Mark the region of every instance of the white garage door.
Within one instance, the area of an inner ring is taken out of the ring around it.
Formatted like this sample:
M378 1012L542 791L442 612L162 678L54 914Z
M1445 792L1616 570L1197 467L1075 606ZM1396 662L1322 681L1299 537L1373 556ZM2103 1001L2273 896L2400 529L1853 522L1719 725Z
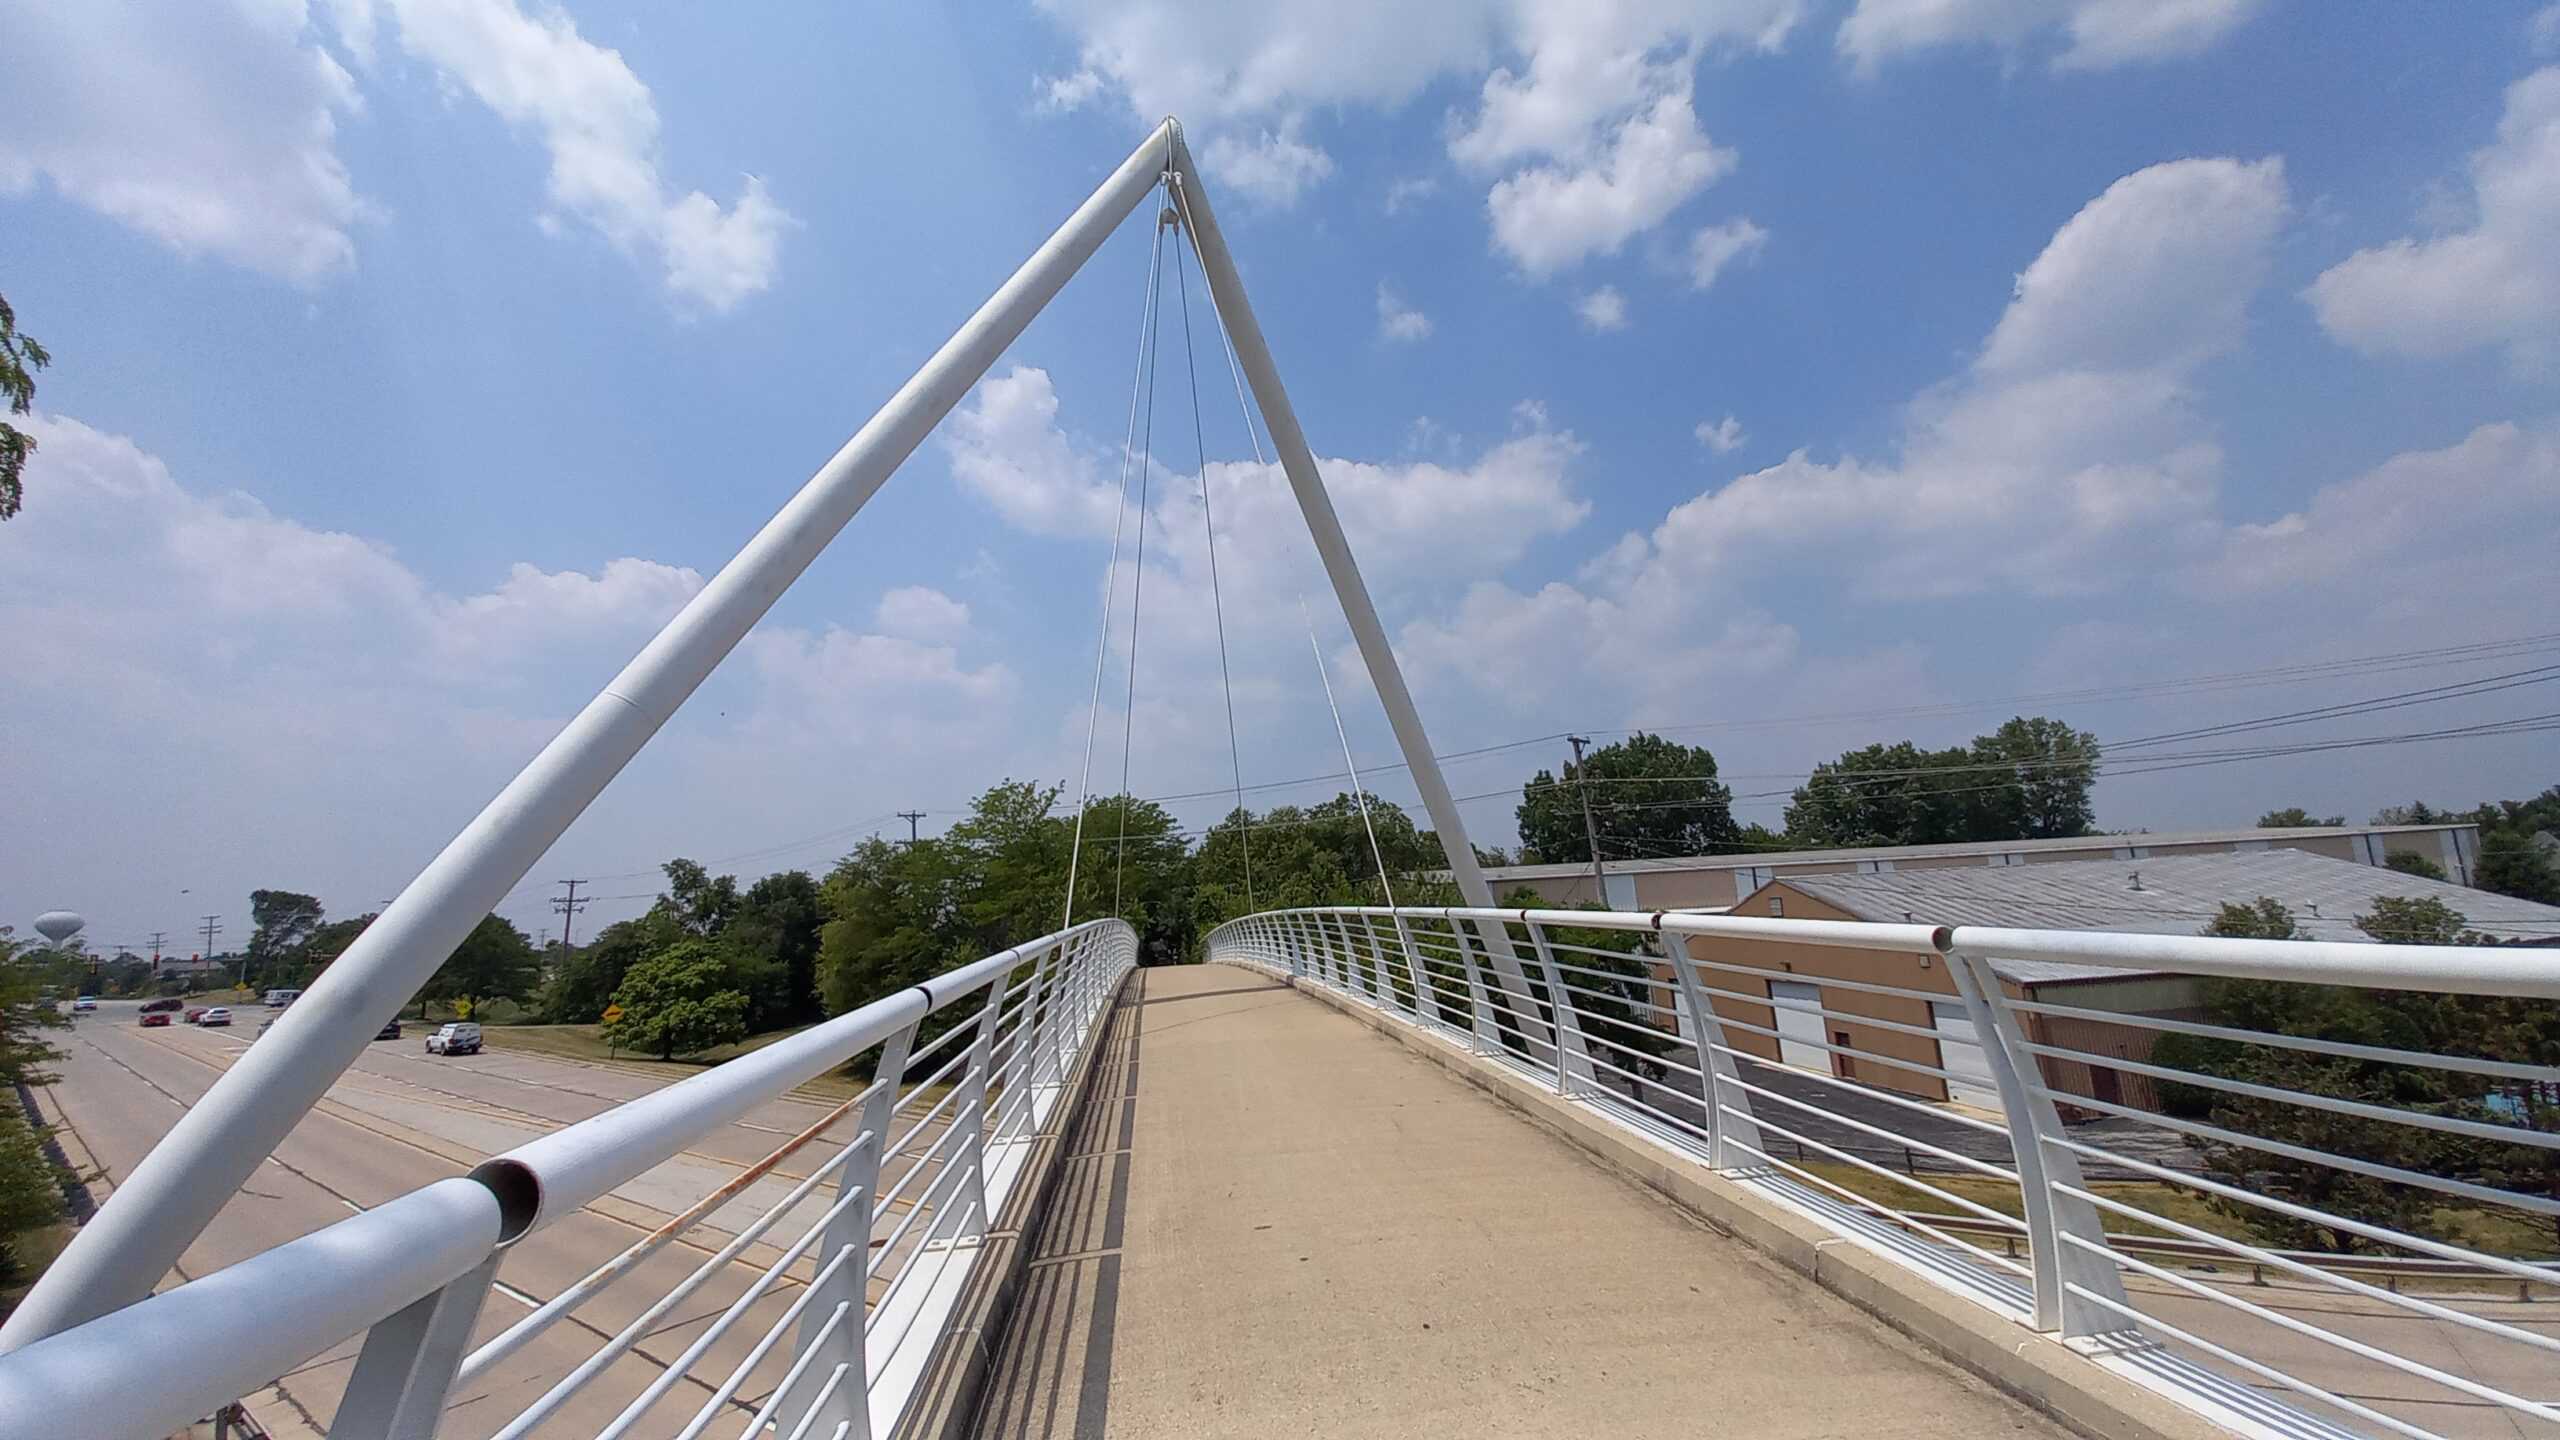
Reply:
M1829 1073L1833 1070L1828 1052L1821 1047L1826 1038L1818 985L1812 983L1774 980L1768 982L1779 1038L1780 1059L1784 1064Z
M1938 1034L1941 1064L1948 1073L1951 1097L1958 1102L1998 1112L2003 1108L1971 1014L1958 1002L1932 1002L1934 1025Z

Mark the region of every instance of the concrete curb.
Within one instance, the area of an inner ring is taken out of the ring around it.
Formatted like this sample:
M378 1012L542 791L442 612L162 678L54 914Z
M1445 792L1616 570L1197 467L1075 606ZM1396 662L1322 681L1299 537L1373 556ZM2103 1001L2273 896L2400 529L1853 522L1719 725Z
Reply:
M1031 1182L1017 1188L987 1234L984 1252L925 1371L925 1377L903 1423L893 1433L897 1440L960 1440L974 1432L994 1358L1025 1285L1030 1260L1063 1178L1062 1152L1088 1107L1112 1028L1127 1007L1137 970L1133 968L1100 1016L1095 1042L1087 1047L1066 1087L1067 1102L1057 1108L1034 1142L1035 1150L1025 1164Z
M1274 974L1299 993L1350 1016L1456 1076L1626 1179L1641 1185L1717 1232L1738 1239L1896 1329L1925 1348L2078 1432L2105 1440L2225 1440L2232 1433L2167 1398L2102 1367L2060 1343L1949 1293L1805 1217L1761 1197L1489 1060L1347 997Z

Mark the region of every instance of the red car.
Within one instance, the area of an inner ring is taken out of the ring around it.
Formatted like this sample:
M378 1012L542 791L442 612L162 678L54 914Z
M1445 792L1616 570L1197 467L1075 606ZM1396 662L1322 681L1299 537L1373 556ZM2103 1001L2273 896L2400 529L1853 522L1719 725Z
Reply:
M140 1017L140 1025L144 1028L167 1027L172 1024L172 1015L166 1011L154 1011L143 1013Z
M188 1007L184 1012L183 1017L187 1024L197 1024L208 1007L200 1006Z

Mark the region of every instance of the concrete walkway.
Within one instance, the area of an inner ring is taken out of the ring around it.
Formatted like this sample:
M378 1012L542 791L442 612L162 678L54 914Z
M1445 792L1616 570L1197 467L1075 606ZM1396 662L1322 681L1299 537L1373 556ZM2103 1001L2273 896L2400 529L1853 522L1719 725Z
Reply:
M1115 1019L1091 1104L1069 1146L1061 1192L991 1374L979 1432L984 1437L1133 1437L1664 1435L1940 1437L2068 1433L1741 1244L1707 1229L1359 1022L1249 971L1204 965L1140 971Z

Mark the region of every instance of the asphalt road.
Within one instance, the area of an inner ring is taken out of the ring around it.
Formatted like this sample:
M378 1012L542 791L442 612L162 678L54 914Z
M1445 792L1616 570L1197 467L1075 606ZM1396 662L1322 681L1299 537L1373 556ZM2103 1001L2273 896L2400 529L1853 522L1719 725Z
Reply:
M427 1056L416 1027L400 1041L377 1040L186 1251L170 1284L234 1263L439 1179L465 1173L482 1158L666 1084L644 1070L490 1050L467 1058ZM93 1189L108 1192L251 1043L268 1011L244 1008L234 1029L141 1028L136 1002L104 1002L67 1036L59 1083L42 1096L73 1160L103 1172ZM494 1335L829 1113L823 1102L789 1097L770 1102L662 1166L511 1249L474 1341ZM454 1398L443 1436L491 1436L784 1195L852 1129L849 1119L747 1186L739 1197ZM559 1433L595 1433L642 1394L824 1209L825 1184L758 1243L730 1262L573 1398L561 1415ZM806 1262L786 1272L628 1432L635 1436L675 1435L799 1293ZM254 1416L280 1436L321 1433L334 1413L358 1346L351 1338L247 1399ZM787 1341L750 1370L723 1429L743 1425L791 1359Z

